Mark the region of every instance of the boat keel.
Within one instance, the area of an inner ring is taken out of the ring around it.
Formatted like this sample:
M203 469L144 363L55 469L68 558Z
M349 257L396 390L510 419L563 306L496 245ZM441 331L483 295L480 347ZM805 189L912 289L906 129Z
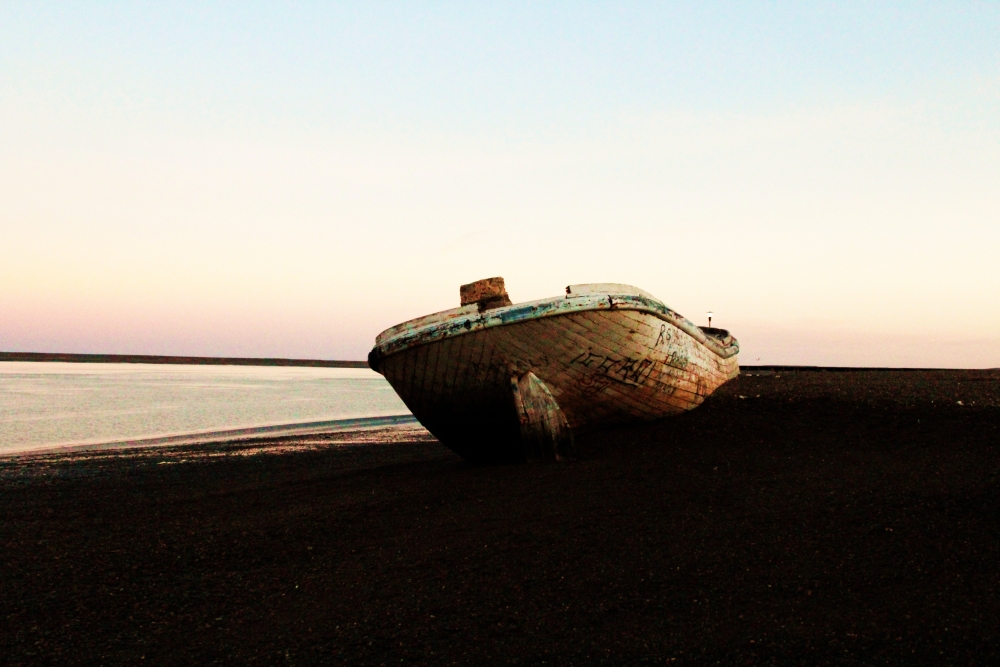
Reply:
M530 371L519 378L511 377L511 386L516 410L519 418L521 439L526 459L530 462L545 461L568 461L573 455L573 433L563 412L545 383Z

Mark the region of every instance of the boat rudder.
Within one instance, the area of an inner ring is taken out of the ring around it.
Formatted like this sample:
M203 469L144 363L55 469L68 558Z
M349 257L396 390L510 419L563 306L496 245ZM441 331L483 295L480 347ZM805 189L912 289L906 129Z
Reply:
M529 462L550 461L565 461L573 458L574 441L573 434L565 415L546 384L530 371L520 377L511 377L511 388L520 425L521 439L525 457Z

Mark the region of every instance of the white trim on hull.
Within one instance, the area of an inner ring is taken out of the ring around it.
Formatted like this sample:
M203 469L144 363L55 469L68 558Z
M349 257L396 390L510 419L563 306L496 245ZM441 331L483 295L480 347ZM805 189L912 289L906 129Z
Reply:
M699 328L644 292L625 285L600 285L617 289L617 293L575 293L569 287L567 296L482 311L475 304L421 318L391 328L380 335L368 359L372 368L383 374L420 422L445 445L470 460L514 460L569 457L572 445L572 433L598 426L656 419L695 408L720 385L738 374L738 343L725 331Z

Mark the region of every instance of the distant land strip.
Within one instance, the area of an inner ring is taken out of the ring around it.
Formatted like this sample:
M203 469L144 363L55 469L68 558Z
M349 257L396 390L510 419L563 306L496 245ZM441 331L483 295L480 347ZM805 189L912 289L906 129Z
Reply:
M266 358L205 357L150 355L79 354L23 352L0 352L0 361L95 363L169 364L202 365L278 366L349 368L368 368L367 361Z
M740 372L775 372L788 371L840 372L893 371L904 371L908 372L927 371L974 371L978 370L995 371L1000 369L983 369L916 367L858 367L836 366L812 366L790 365L740 365Z

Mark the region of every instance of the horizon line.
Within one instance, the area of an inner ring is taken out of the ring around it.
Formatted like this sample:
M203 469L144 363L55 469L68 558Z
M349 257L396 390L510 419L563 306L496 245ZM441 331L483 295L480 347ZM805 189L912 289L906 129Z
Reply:
M224 365L291 366L346 368L369 368L366 360L340 360L298 359L263 357L223 357L160 355L142 355L59 353L25 352L0 352L0 361L95 363L177 364L190 365Z
M150 364L277 366L325 367L336 368L370 368L366 360L329 360L262 357L215 357L164 355L135 355L72 353L0 352L0 362L11 361L88 363L127 363ZM1000 368L971 368L855 366L828 366L764 364L760 365L740 365L740 370L753 371L813 371L836 372L886 371L1000 371Z

